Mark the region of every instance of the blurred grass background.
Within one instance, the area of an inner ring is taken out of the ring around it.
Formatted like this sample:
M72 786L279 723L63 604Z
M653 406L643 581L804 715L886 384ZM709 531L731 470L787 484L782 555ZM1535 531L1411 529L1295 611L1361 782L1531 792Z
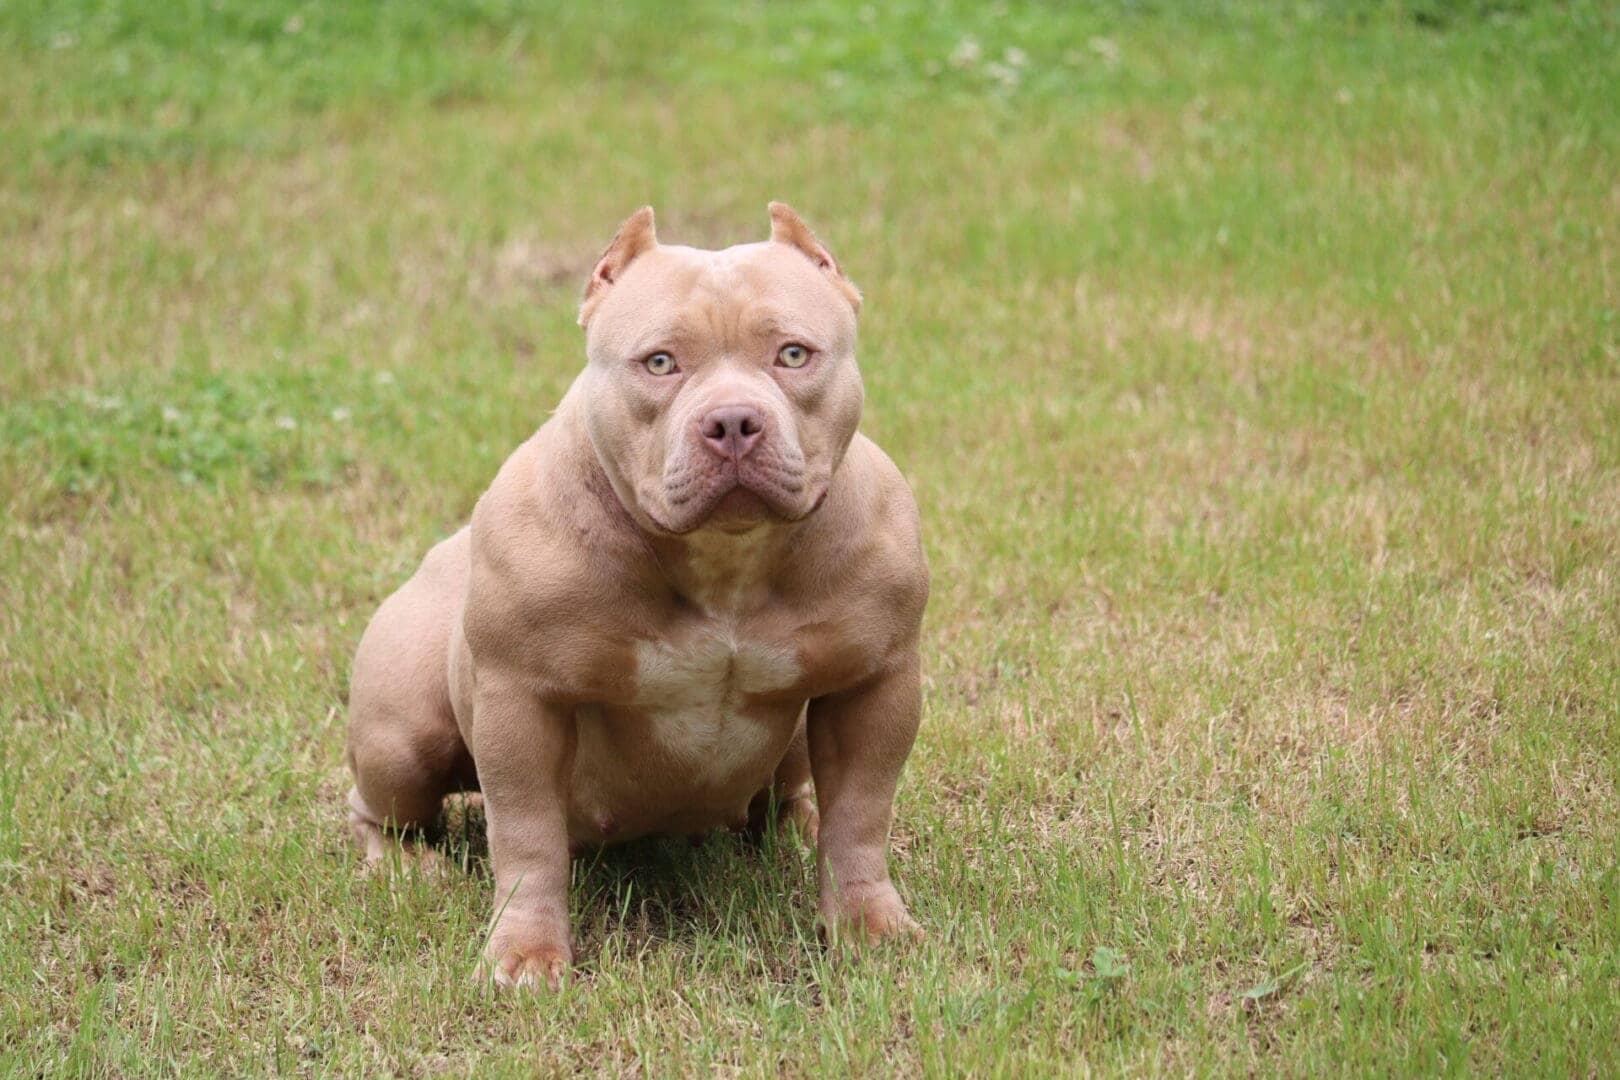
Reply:
M623 4L4 3L0 4L0 498L0 1064L20 1074L644 1070L648 1072L1612 1072L1620 996L1620 585L1620 185L1620 15L1600 3ZM466 985L490 899L483 875L394 888L359 879L340 824L342 694L363 622L432 541L457 527L505 455L542 420L582 361L574 304L591 261L625 213L651 201L666 239L711 246L764 236L769 198L797 205L862 286L867 423L917 488L936 584L927 627L925 729L898 805L896 877L931 936L921 949L839 967L814 947L807 855L734 843L642 845L578 869L579 985L560 998L490 1000Z

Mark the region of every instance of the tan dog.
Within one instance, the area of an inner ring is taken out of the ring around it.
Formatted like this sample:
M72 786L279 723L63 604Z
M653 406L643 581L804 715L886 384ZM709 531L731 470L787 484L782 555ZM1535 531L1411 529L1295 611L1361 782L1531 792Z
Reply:
M861 942L917 931L886 869L892 800L919 723L919 628L929 586L915 506L905 481L883 451L856 431L864 395L854 356L859 293L792 209L773 202L771 240L713 252L658 244L650 207L627 220L592 273L581 312L589 361L550 420L507 460L464 529L430 550L417 574L381 606L358 647L350 698L351 826L371 861L387 853L385 830L431 826L450 791L482 789L497 897L484 969L498 984L557 985L571 960L568 894L571 852L646 835L692 834L760 819L774 796L782 819L817 837L822 923L834 937Z

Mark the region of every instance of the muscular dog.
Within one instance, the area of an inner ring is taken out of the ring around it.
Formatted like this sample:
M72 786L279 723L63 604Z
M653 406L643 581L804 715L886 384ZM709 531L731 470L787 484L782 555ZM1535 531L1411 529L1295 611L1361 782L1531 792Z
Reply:
M792 209L771 203L771 239L715 251L659 244L650 207L630 216L593 269L580 314L588 362L550 419L505 462L466 527L431 550L413 577L374 615L355 656L349 705L350 824L369 861L436 820L448 792L482 790L496 895L483 972L500 985L559 985L571 961L568 891L571 854L592 845L740 825L772 803L817 846L821 925L834 937L859 943L918 931L890 879L887 862L893 795L919 724L919 631L929 585L915 504L901 473L858 429L864 394L854 352L860 292Z

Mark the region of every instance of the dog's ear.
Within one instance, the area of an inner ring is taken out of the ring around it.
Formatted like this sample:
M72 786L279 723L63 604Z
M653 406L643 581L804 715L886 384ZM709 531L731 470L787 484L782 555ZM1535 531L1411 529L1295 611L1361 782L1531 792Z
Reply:
M596 264L587 283L579 317L579 325L585 326L606 289L616 282L634 259L657 245L653 208L644 206L631 215L622 225Z
M843 273L836 259L792 208L785 203L774 201L768 205L771 222L771 241L794 247L808 257L832 280L858 313L861 305L861 292Z

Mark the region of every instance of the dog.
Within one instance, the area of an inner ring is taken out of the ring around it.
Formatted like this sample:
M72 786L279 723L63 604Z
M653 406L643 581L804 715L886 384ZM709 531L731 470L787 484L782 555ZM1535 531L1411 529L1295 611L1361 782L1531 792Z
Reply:
M771 238L714 251L659 243L650 206L628 217L591 272L580 311L588 361L549 420L505 462L463 529L430 550L412 578L382 604L361 639L352 669L347 756L355 784L348 797L350 829L371 864L397 849L408 859L426 853L410 842L435 822L448 793L482 791L494 883L494 911L479 974L501 986L560 987L572 962L568 892L571 857L593 846L775 821L817 846L820 927L829 940L860 946L920 932L891 880L887 863L893 799L920 722L919 637L929 586L916 503L898 468L857 429L865 397L855 355L860 292L791 207L770 203Z

